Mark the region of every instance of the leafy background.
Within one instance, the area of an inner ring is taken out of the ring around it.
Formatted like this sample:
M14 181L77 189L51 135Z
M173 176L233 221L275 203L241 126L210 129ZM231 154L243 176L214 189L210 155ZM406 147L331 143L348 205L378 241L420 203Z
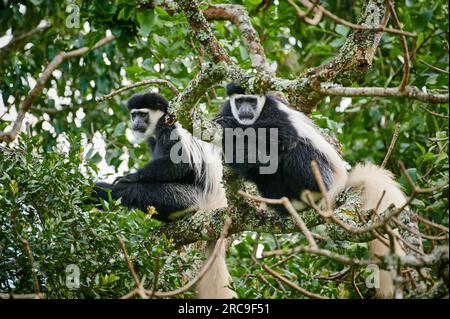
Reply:
M99 104L95 99L125 84L151 78L168 79L181 89L193 78L207 59L189 31L185 17L181 13L170 17L162 8L147 9L149 1L95 1L14 1L0 0L0 35L3 41L0 51L0 117L0 131L10 126L20 102L34 85L39 74L58 52L92 45L107 34L115 34L117 40L82 57L65 61L46 84L43 92L35 101L27 118L29 128L12 144L13 152L0 147L0 292L32 292L33 288L30 264L18 236L27 238L36 262L34 266L43 290L49 298L119 297L133 289L134 285L117 242L117 237L123 238L140 276L146 276L146 284L151 285L155 269L159 269L158 289L168 290L185 284L195 271L201 257L195 247L175 250L166 238L154 244L144 240L160 224L139 211L129 211L112 202L111 212L100 212L80 204L95 179L113 178L104 172L131 171L150 159L145 146L132 144L128 138L126 100L133 93L159 88L149 87L131 90ZM380 164L384 158L397 122L401 124L399 137L388 166L396 175L407 193L411 191L396 162L403 161L411 177L421 186L428 187L448 181L448 106L405 99L332 97L324 99L312 114L317 123L337 136L343 146L344 159L351 165L361 161L369 161ZM335 56L350 30L325 18L316 26L305 24L286 1L273 1L265 11L260 8L261 0L219 1L243 4L249 11L271 64L276 63L278 77L293 78ZM396 1L396 8L405 30L418 32L416 43L408 37L408 47L416 49L412 63L410 83L420 88L448 90L448 74L436 71L422 61L448 70L448 4L444 1L408 1ZM285 235L261 234L260 238L250 232L235 237L228 255L228 262L239 297L258 298L303 298L300 294L284 286L266 274L251 257L255 250L294 246L305 240L299 234ZM323 280L319 277L343 269L342 265L323 258L297 254L278 264L275 269L308 290L332 297L357 297L348 277L340 281ZM368 86L397 86L402 75L402 54L399 38L393 34L384 34L377 52L373 67L360 82ZM438 192L420 195L413 203L413 209L432 220L448 226L448 188ZM236 62L243 67L250 68L249 59L236 28L230 22L213 22L214 33ZM360 1L328 1L320 1L328 10L349 21L355 21L360 8ZM200 107L211 116L221 107L224 83L219 85L200 101ZM325 248L361 257L368 253L365 244L325 242ZM74 263L81 269L81 288L74 291L65 287L66 267ZM41 31L7 44L11 34L20 35L36 28L44 19L50 26ZM366 297L374 293L364 287L365 269L356 269L356 283ZM68 27L67 20L75 11L80 22L78 27ZM161 91L168 99L175 96L162 86ZM431 249L435 242L425 241L425 249ZM274 265L280 258L271 258L266 263ZM178 297L190 297L190 292Z

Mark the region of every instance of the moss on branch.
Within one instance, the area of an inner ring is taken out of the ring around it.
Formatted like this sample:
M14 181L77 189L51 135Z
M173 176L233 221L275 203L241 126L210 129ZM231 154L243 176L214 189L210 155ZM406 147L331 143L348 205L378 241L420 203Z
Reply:
M230 235L244 231L253 231L267 233L291 233L300 231L295 225L291 216L287 215L283 216L270 209L263 209L255 202L235 195L234 189L240 185L240 181L235 180L235 183L226 183L229 204L227 208L221 209L208 213L201 211L195 213L182 219L163 226L151 236L157 238L163 235L173 240L177 246L185 245L191 243L201 240L211 240L219 238L226 216L230 217L232 221L229 231ZM355 227L360 226L356 221L354 216L358 216L356 211L361 205L360 193L347 188L340 196L340 205L335 211L336 216L344 221L352 220ZM369 234L350 234L345 232L345 236L342 229L331 223L327 223L326 227L328 236L333 239L338 240L346 240L360 242L365 242L374 238ZM298 212L308 228L323 224L325 221L313 208Z

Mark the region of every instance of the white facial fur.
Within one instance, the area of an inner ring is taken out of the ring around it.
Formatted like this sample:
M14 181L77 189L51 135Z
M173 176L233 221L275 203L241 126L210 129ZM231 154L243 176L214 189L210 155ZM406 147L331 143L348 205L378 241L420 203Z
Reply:
M239 123L245 125L252 125L259 117L261 113L266 100L266 96L256 95L251 95L235 94L230 97L230 104L232 113L234 117L238 122ZM240 119L238 115L238 108L236 107L235 100L241 98L256 98L257 100L257 106L253 119Z
M159 110L141 109L132 109L130 113L132 114L136 112L147 113L148 113L149 117L149 124L145 132L144 133L137 131L133 130L133 133L136 138L140 141L141 141L146 139L155 134L156 125L158 121L164 114L165 113Z

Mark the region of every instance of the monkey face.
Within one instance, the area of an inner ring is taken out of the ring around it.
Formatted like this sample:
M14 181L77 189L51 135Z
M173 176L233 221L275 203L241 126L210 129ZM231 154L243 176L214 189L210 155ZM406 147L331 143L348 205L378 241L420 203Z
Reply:
M144 133L147 129L149 122L149 112L146 110L133 110L131 113L132 129L137 132Z
M235 94L230 97L231 110L234 117L240 124L247 125L251 125L255 123L261 113L265 103L265 96Z
M153 135L155 131L156 125L158 121L164 114L161 110L145 109L134 109L130 111L131 123L131 127L135 136L139 138L147 138Z

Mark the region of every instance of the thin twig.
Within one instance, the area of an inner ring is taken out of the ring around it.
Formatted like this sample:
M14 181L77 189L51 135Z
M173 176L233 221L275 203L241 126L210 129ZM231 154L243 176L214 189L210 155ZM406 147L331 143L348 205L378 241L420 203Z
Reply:
M167 80L161 79L148 79L139 82L124 86L116 90L114 90L110 93L106 95L97 98L97 101L101 102L111 98L114 96L119 94L125 91L138 87L151 84L161 84L167 86L173 94L178 95L178 90L175 86L174 84Z
M435 116L441 117L447 119L449 119L449 116L444 114L438 113L430 110L425 107L420 106L421 109Z
M283 205L290 214L294 220L295 225L300 229L305 236L308 242L311 247L318 247L313 236L306 225L303 220L297 212L290 201L287 197L283 197L280 199L271 199L260 197L254 196L246 193L242 191L237 192L242 196L258 202L261 202L269 204L279 204Z
M309 1L305 0L301 1L303 5L307 6L309 11L305 12L299 8L301 7L299 7L293 0L287 0L290 5L294 8L298 16L302 19L307 23L311 25L316 25L321 21L323 13L320 9L316 8L317 4L313 5ZM314 11L315 14L313 19L309 19L308 15L310 11Z
M382 201L386 193L386 190L383 189L382 195L381 195L379 200L378 201L376 206L374 210L374 212L376 215L378 211Z
M410 65L408 48L406 39L405 35L400 34L400 42L403 52L403 74L401 82L399 86L399 91L404 91L408 83L409 79L409 65ZM401 24L398 18L393 4L392 1L388 0L387 3L392 15L392 17L398 29L402 30Z
M35 266L35 261L29 244L27 239L22 237L20 234L16 224L16 213L14 210L11 214L12 227L14 228L16 235L21 243L24 249L29 261L32 276L33 280L34 288L35 293L40 296L40 299L42 297L40 284L39 281L37 274L34 268Z
M435 103L449 103L449 93L445 94L426 92L421 91L420 89L414 86L408 86L402 91L397 87L390 87L386 88L382 87L345 87L329 83L315 84L313 81L310 86L316 91L324 95L336 96L357 97L367 96L374 97L376 96L381 97L406 97L426 102Z
M419 59L419 61L428 67L436 71L441 72L447 74L449 74L449 71L432 65L421 59Z
M316 276L316 279L325 280L336 280L341 278L348 274L348 272L353 268L351 267L345 267L344 269L331 274L328 276Z
M121 249L124 255L127 265L135 283L137 287L136 293L138 293L142 298L146 298L145 290L140 280L139 279L132 263L127 252L125 245L122 239L118 237L118 241Z
M385 246L388 248L391 247L388 245L390 244L386 242L385 237L381 236L378 231L374 229L369 232ZM381 195L376 207L373 211L371 218L374 219L377 215L378 208L386 192L384 189L382 194L383 195ZM357 212L360 219L364 224L368 224L368 223L362 213L358 210Z
M14 104L15 103L10 103L12 104L9 104L5 112L0 116L0 120L8 113L9 113L10 110Z
M437 241L445 240L449 240L449 238L448 234L441 236L434 236L421 233L418 231L414 229L413 229L400 221L398 218L394 217L392 220L400 227L413 234L420 237L431 240L439 240Z
M329 258L346 265L360 265L365 266L373 264L379 265L382 262L375 260L371 260L351 258L346 256L335 253L329 250L318 248L314 249L309 247L303 246L299 246L289 249L281 249L263 252L262 255L263 257L267 257L287 255L302 253L308 253L317 255Z
M401 30L385 27L381 26L375 27L367 26L365 25L355 24L339 17L335 15L329 11L325 9L322 5L318 5L317 8L319 10L326 16L331 19L335 22L356 30L361 30L377 32L384 32L396 34L413 37L417 37L417 34L412 32L408 32Z
M398 121L398 123L396 123L395 130L389 147L385 157L381 165L381 166L383 169L386 165L390 157L393 150L398 137L401 125Z
M364 299L364 298L359 289L356 283L356 278L358 273L357 272L357 268L358 267L354 266L352 268L352 278L351 283L352 281L352 286L360 298L360 299Z
M329 299L328 297L313 293L299 286L286 278L269 267L263 263L262 267L263 269L277 279L281 281L302 294L310 298L317 299Z
M324 203L325 210L325 214L326 218L333 215L333 210L332 212L331 204L328 198L327 190L322 178L317 162L313 160L312 162L311 160L311 168L314 176L319 188L320 192L321 192ZM310 201L311 203L312 205L312 201Z
M416 213L414 216L420 221L427 225L435 228L447 233L449 233L449 228L431 221Z
M160 258L159 253L156 258L155 265L154 275L152 287L152 293L150 296L150 298L152 298L154 294L157 290L157 285L159 277L160 271Z
M20 294L0 293L0 299L42 299L43 295L42 293L38 293Z
M398 234L395 232L393 232L394 237L398 240L399 240L406 246L410 249L414 251L416 253L422 256L426 254L421 250L415 247L408 242Z
M434 142L438 142L445 141L449 140L449 137L444 137L440 138L429 138L430 141Z

